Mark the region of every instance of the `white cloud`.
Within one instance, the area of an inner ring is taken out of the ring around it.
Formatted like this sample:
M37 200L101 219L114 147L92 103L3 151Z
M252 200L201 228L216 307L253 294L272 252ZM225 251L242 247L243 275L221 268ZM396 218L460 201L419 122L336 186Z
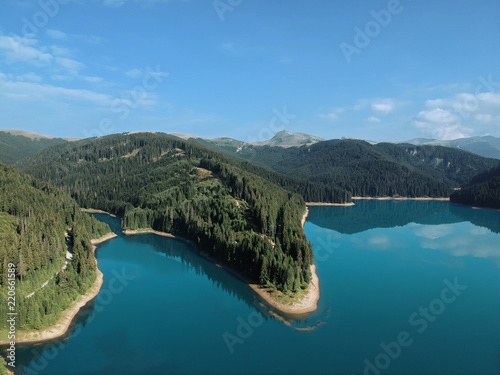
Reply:
M34 73L24 73L26 74L19 75L15 78L20 81L37 82L41 82L42 80L42 78Z
M135 78L141 78L143 76L143 72L139 69L132 69L130 70L129 70L125 73L128 77Z
M447 110L440 108L434 108L436 109L420 111L417 116L420 120L427 122L439 124L451 124L459 122L460 118L455 114Z
M45 33L48 37L54 40L61 41L67 41L65 42L77 40L83 42L87 44L98 44L102 43L106 41L106 39L102 37L94 35L80 34L76 34L66 33L60 30L51 29L47 29Z
M73 54L74 53L70 50L66 48L54 45L51 45L50 48L51 51L54 56L71 57Z
M472 135L482 135L490 133L491 131L500 129L500 93L487 92L475 95L468 93L460 93L448 98L441 98L429 100L425 102L426 109L421 111L413 118L415 126L425 133L441 139L453 139L471 136Z
M46 31L46 35L52 39L61 40L67 39L67 34L61 31L53 29L47 29Z
M55 60L59 66L66 70L66 71L72 75L78 75L79 70L85 68L85 65L82 63L72 59L61 57L56 57Z
M79 77L86 81L92 83L99 83L103 81L103 79L102 77L90 76L81 76Z
M129 90L125 91L120 100L124 105L134 106L138 106L142 108L150 108L154 106L157 102L157 95L152 92Z
M377 117L371 116L365 119L366 122L375 123L380 123L381 121L381 119Z
M472 133L472 129L466 127L462 125L461 118L456 114L441 108L435 108L435 109L420 111L414 118L414 123L417 128L428 134L429 134L438 139L446 140L450 140L467 137Z
M323 114L319 114L318 117L322 119L328 120L332 122L334 122L338 121L339 117L339 115L343 113L344 111L344 109L339 107L334 107L327 112L329 113Z
M63 101L78 101L89 102L101 106L111 106L114 99L112 96L87 90L77 89L71 89L33 82L25 82L2 79L0 81L0 96L4 96L20 98L27 100L37 100L41 99Z
M492 121L493 117L492 115L488 114L480 113L482 114L476 114L474 117L475 120L481 122L489 123Z
M0 35L0 54L2 51L8 63L23 62L37 66L54 67L53 62L56 68L64 70L66 75L68 74L76 76L81 69L85 68L85 64L61 55L69 55L69 50L56 46L49 47L54 53L54 55L47 52L46 48L36 48L37 40L33 39L16 36L4 36ZM59 71L56 75L62 75Z
M371 110L378 113L383 114L387 114L393 111L396 105L395 101L392 99L375 99L371 104Z
M374 98L372 99L364 99L359 101L353 108L354 110L359 111L363 110L367 108L374 114L379 115L386 115L394 111L398 104L395 99L389 98Z
M45 51L43 51L34 47L37 42L35 39L25 38L17 36L6 36L0 35L0 50L3 51L8 63L12 63L22 61L22 62L43 63L45 64L50 62L53 58L53 56Z

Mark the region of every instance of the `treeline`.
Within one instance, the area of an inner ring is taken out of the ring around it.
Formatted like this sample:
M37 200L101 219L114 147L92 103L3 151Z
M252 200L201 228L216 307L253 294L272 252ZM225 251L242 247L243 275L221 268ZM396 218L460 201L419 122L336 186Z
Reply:
M479 175L472 179L470 185L460 190L453 193L450 197L450 202L484 207L496 208L500 208L500 166L492 169Z
M109 232L109 226L80 211L79 207L71 197L47 183L22 174L18 170L0 163L0 315L7 316L8 264L15 264L16 284L16 323L18 329L37 329L56 322L61 311L69 306L78 295L84 293L96 278L96 265L90 240ZM67 243L72 247L73 261L67 265L65 271L61 271L66 261ZM7 327L3 319L0 323L0 329ZM47 280L51 280L43 289L41 285ZM34 292L31 298L25 297Z
M21 166L30 173L58 185L71 194L81 206L103 209L122 216L124 229L150 228L182 235L195 241L214 258L229 265L254 281L271 284L284 292L308 286L313 254L301 227L301 217L305 210L304 199L294 191L303 189L319 196L323 194L332 199L351 199L346 192L293 179L243 161L238 161L202 146L169 136L143 133L109 136L90 141L55 147L38 154L36 158L24 160Z

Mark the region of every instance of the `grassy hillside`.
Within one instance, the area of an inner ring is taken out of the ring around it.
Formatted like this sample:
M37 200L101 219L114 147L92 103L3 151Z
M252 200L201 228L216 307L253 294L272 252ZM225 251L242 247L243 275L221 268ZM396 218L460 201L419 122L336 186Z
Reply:
M13 164L24 157L31 155L45 148L52 147L50 146L69 142L60 138L32 138L21 135L13 135L8 132L0 131L0 162L7 164Z
M96 277L96 267L90 239L98 237L110 231L108 226L81 212L79 207L70 196L47 183L23 174L14 168L0 163L0 315L7 316L7 300L8 286L13 283L9 279L10 270L14 264L16 292L15 306L17 314L16 325L17 329L38 329L56 322L61 311L69 306L73 300L86 291ZM62 271L66 261L67 243L73 247L73 261ZM0 331L7 327L7 321L3 318L0 322ZM41 287L46 281L50 281L45 287ZM25 297L34 292L31 298ZM67 240L64 233L68 233Z
M304 199L293 191L308 189L307 194L339 193L342 199L350 198L345 191L312 184L290 178L251 164L235 160L199 145L166 135L142 133L109 136L86 142L79 142L55 147L24 160L19 166L29 173L58 185L71 194L82 206L103 209L122 216L124 228L133 229L150 228L185 236L198 243L203 250L254 281L270 284L285 292L307 286L310 278L309 266L313 261L313 254L301 227L301 217L305 210Z

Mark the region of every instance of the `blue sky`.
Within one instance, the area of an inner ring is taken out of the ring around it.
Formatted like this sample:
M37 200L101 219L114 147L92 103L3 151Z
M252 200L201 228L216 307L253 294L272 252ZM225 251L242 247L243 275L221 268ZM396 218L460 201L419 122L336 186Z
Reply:
M84 0L2 0L0 4L0 128L18 128L45 134L68 137L84 137L131 131L181 132L206 137L227 136L247 141L266 140L279 130L299 131L327 138L351 137L381 141L402 141L417 137L446 139L489 134L500 137L500 0L371 0Z

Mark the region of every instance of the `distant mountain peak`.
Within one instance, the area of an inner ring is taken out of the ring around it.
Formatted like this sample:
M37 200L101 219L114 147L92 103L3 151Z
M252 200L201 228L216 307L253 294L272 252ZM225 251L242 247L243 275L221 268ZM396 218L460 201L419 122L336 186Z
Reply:
M291 135L295 134L287 130L283 130L278 132L277 132L273 138L277 136L290 135ZM298 134L305 134L303 133L295 133Z
M320 142L325 140L319 137L303 133L298 132L294 133L287 130L283 130L278 132L269 140L254 142L250 144L257 146L278 146L285 147L300 146Z

